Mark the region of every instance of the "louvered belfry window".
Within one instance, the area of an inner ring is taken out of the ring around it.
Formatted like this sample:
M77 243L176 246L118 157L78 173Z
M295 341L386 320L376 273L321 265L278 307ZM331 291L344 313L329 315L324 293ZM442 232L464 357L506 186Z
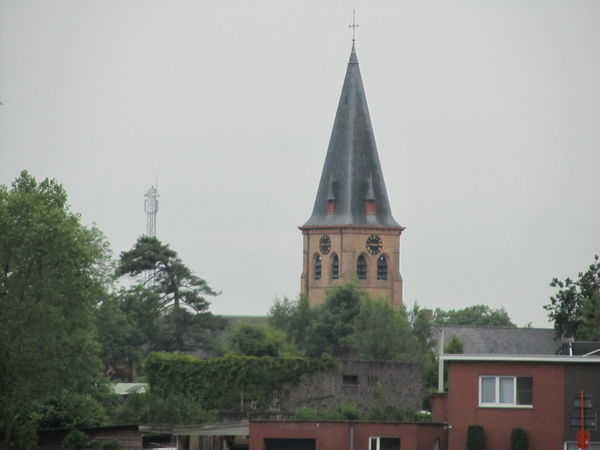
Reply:
M377 272L377 279L380 280L387 280L387 275L388 269L387 262L384 256L382 256L378 259Z
M322 260L320 256L319 255L316 259L314 267L314 276L315 280L320 280L322 275Z
M365 257L361 255L358 259L357 262L357 276L359 280L366 280L367 278L367 262Z
M332 279L339 279L339 259L337 255L333 255L331 266L331 269Z

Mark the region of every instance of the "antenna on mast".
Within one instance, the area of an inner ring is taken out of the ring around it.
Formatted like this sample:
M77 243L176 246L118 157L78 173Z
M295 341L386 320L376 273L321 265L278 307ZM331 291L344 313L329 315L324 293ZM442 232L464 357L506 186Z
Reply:
M147 225L146 236L151 237L156 237L156 217L158 210L158 192L156 188L152 186L145 195L146 199L144 203L144 208L147 215Z

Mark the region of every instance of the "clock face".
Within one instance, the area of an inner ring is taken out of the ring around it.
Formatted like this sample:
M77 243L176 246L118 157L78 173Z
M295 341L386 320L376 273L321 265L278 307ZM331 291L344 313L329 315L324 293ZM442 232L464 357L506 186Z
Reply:
M380 237L376 235L372 235L367 238L366 245L367 250L369 254L375 255L379 253L381 251L382 247L382 242Z
M329 236L327 235L323 235L320 240L320 245L319 243L320 250L322 254L327 255L329 252L331 248L331 241Z

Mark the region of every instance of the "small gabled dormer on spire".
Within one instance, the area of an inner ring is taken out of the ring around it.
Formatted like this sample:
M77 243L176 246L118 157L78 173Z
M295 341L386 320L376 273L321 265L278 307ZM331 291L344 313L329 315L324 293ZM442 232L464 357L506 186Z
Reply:
M374 194L373 187L372 176L370 176L367 185L367 193L365 197L365 211L367 216L375 216L376 199Z
M329 183L329 187L327 197L327 215L329 216L334 214L335 212L335 204L336 200L334 190L334 181L333 177L330 177Z

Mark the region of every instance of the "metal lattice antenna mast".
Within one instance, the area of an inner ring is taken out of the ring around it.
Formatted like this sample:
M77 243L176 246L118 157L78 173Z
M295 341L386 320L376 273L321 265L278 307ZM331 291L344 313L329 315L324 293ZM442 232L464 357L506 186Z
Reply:
M147 227L146 236L151 237L156 237L156 215L158 211L158 193L157 189L152 186L145 195L147 198L144 203L144 208L147 215Z

